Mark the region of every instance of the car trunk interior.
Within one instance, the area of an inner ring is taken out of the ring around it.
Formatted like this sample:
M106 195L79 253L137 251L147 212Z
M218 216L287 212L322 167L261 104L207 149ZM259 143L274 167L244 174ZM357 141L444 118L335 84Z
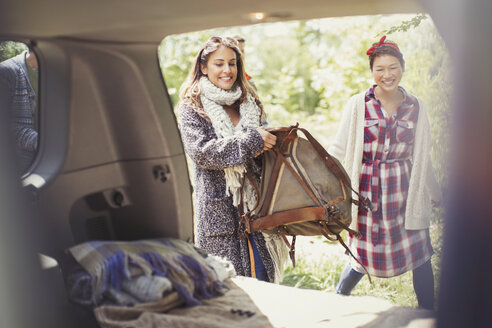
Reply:
M60 40L37 43L35 50L39 49L41 67L47 72L40 107L48 109L41 119L42 137L41 141L42 153L51 158L45 162L43 157L39 158L39 169L35 172L48 181L37 193L40 219L45 230L43 235L58 237L46 239L42 250L48 255L54 255L75 244L89 240L131 240L156 237L174 237L191 241L193 237L191 190L183 151L174 114L158 67L156 45L110 44ZM60 98L66 99L67 109L63 112L55 107Z
M193 215L192 192L186 161L173 108L159 66L157 48L163 37L170 34L228 25L249 24L253 22L249 16L251 4L238 2L232 11L225 14L220 1L201 3L194 2L164 3L152 1L130 16L127 8L134 3L127 1L119 2L117 9L109 3L95 1L66 4L56 0L52 0L42 3L32 2L28 10L16 3L11 3L10 12L16 18L21 11L26 18L1 25L3 35L25 42L37 53L40 69L40 133L39 154L24 182L36 207L36 214L39 253L63 263L67 248L89 240L133 240L162 237L172 237L193 242ZM314 17L376 13L389 1L376 1L380 7L368 6L364 0L351 5L335 1L310 1L304 12L296 12L297 1L269 2L257 6L263 11L272 13L269 20L310 18ZM69 303L65 295L62 273L57 265L48 267L42 272L50 287L55 308L63 309L54 320L59 326L98 327L92 314L84 309ZM411 0L386 7L389 12L415 12L419 6ZM51 15L60 6L73 13L71 17Z
M36 188L30 188L31 195L36 202L40 253L63 263L67 248L89 240L133 240L163 237L170 237L193 241L193 220L192 193L186 162L170 100L167 95L163 78L158 69L157 44L126 44L65 40L38 41L33 49L38 53L42 77L41 86L40 154L34 163L35 171L25 182L29 183L35 175L42 183ZM51 282L56 299L66 310L60 320L77 323L81 327L97 326L91 314L66 302L62 276L57 266L43 272Z

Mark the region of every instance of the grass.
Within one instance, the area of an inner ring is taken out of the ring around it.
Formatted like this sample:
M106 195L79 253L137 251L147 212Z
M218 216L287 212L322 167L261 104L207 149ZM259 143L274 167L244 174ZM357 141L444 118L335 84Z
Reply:
M290 262L284 273L284 278L281 284L300 288L313 289L329 292L333 292L343 269L348 261L348 256L344 255L344 250L342 246L325 240L321 237L298 237L296 248L296 268ZM408 272L399 276L390 278L383 278L371 277L373 282L371 285L366 275L353 290L352 295L368 295L386 299L397 305L415 307L417 306L417 300L413 289L412 272ZM442 222L434 219L430 229L431 238L435 253L432 258L432 263L435 279L436 293L439 285L439 269L442 241ZM442 217L442 213L436 213Z

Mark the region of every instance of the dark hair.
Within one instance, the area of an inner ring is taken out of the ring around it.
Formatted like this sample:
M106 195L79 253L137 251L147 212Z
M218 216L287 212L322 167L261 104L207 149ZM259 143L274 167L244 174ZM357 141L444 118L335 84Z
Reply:
M238 42L245 42L245 38L240 35L235 35L233 38Z
M181 88L180 95L180 100L193 106L201 115L205 116L203 110L200 99L200 95L201 91L199 87L199 81L204 75L201 70L201 65L206 66L211 54L215 52L220 46L224 46L233 50L236 55L237 77L233 87L238 86L243 91L238 103L242 103L249 92L255 99L262 111L263 109L261 103L258 98L254 89L246 79L243 60L235 39L228 37L225 38L213 36L203 45L196 58L187 80Z
M402 67L404 68L405 66L405 62L402 53L394 47L390 46L391 45L386 45L387 43L391 43L396 45L396 43L392 41L386 39L382 45L376 47L369 56L369 64L371 71L372 71L375 58L382 55L390 55L396 57L399 61ZM373 46L377 44L376 42Z

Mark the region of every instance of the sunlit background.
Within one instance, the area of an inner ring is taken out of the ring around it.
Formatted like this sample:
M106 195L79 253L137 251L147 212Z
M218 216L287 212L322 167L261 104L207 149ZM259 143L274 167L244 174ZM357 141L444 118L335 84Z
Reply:
M433 140L432 155L434 168L445 193L449 184L446 176L449 150L448 143L450 131L450 102L453 90L451 61L447 49L429 14L415 14L358 16L263 24L210 30L171 36L164 39L159 48L159 57L166 84L174 105L179 101L179 87L184 82L199 49L210 36L230 36L241 35L245 40L245 69L254 81L260 98L264 105L270 126L291 125L297 123L308 130L327 148L336 132L343 107L350 96L365 90L373 83L366 54L366 50L384 34L399 45L406 62L406 70L400 85L424 101L430 120ZM329 245L320 239L305 237L299 242L296 268L288 267L283 284L332 291L347 260L343 254L343 248L338 245ZM365 278L354 291L354 295L371 295L383 297L401 305L416 306L417 302L413 293L411 271L401 276L389 279L376 279L372 286ZM431 236L435 254L432 259L437 289L439 284L443 223L443 209L434 209L432 217Z

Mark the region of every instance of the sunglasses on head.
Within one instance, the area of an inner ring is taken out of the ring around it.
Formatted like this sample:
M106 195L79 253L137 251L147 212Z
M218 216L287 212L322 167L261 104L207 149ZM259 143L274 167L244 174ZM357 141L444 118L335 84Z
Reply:
M229 37L221 38L223 37L213 36L209 38L207 42L222 43L223 43L224 40L227 43L232 43L232 44L237 46L238 45L238 41L233 38Z

